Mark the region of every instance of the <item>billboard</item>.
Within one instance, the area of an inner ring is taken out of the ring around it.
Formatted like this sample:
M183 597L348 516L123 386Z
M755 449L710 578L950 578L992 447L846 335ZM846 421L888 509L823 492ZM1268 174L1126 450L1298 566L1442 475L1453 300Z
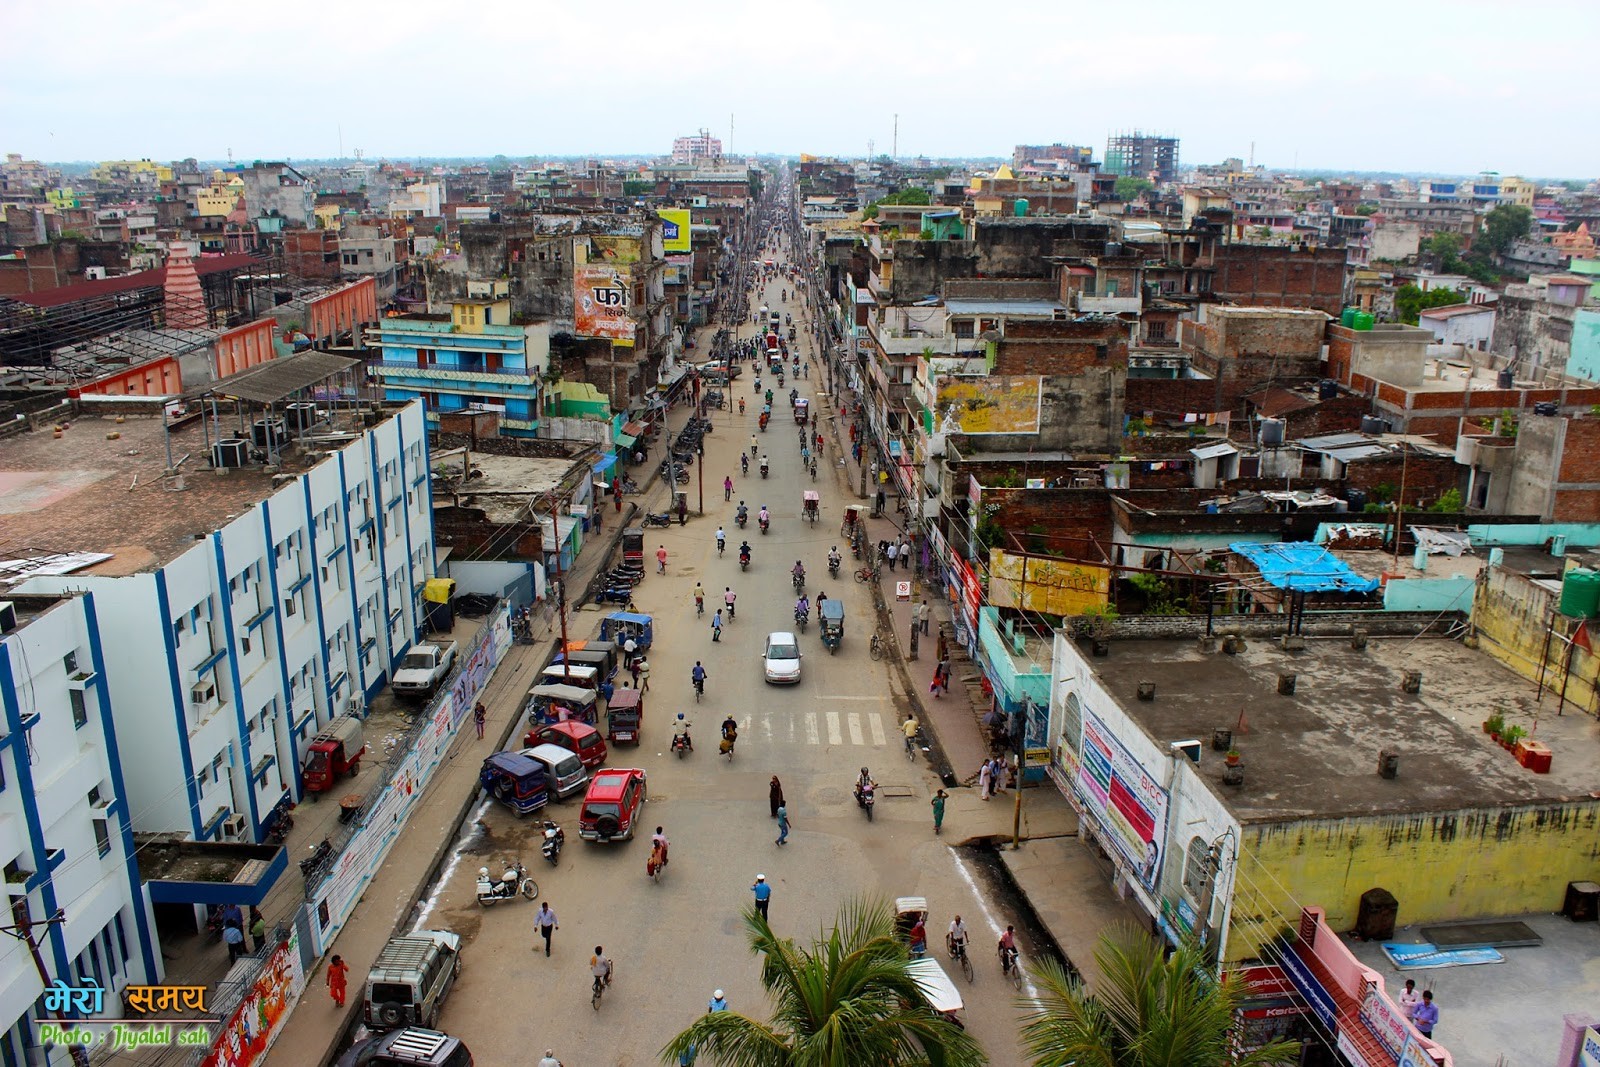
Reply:
M989 604L1004 608L1018 608L1055 615L1076 616L1108 605L1111 573L1106 567L1039 556L1015 554L991 548L989 564Z
M1106 831L1107 840L1123 855L1147 890L1156 887L1164 858L1160 854L1168 813L1168 794L1161 784L1148 774L1099 717L1084 707L1082 744L1075 790Z
M685 253L691 251L691 213L689 209L658 209L657 213L664 223L663 236L663 250L664 254Z
M1041 376L999 375L975 377L940 375L935 380L935 421L940 433L982 434L1037 433L1040 425Z
M609 339L618 344L632 345L634 340L634 324L629 316L630 296L630 273L627 268L607 265L574 266L575 292L574 316L576 334L581 337Z

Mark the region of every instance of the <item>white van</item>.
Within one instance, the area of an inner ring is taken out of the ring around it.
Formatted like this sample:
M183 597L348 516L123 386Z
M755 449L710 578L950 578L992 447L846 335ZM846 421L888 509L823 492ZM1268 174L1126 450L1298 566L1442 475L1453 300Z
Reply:
M588 772L576 754L558 745L548 743L520 750L522 755L534 760L545 767L548 787L559 800L584 789L589 779Z

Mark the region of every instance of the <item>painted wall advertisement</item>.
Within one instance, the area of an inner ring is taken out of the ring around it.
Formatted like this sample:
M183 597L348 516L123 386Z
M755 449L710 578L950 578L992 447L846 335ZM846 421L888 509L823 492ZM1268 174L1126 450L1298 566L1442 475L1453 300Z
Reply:
M1160 853L1168 811L1168 792L1146 772L1097 715L1085 708L1083 718L1083 735L1076 789L1085 804L1106 829L1106 838L1121 852L1146 888L1153 889L1158 881L1163 857Z
M301 966L298 935L291 930L289 938L275 947L240 1004L227 1019L201 1067L243 1067L263 1061L279 1025L304 988L305 976Z
M1010 553L998 548L991 548L989 563L989 604L1003 608L1020 608L1030 611L1063 616L1076 616L1108 605L1112 574L1108 568L1051 558Z
M575 332L582 337L611 339L617 345L631 346L634 342L634 324L629 316L630 296L630 271L626 266L592 265L574 266L575 292Z
M668 254L689 252L691 248L691 214L689 209L659 209L657 213L663 221L663 251Z
M1040 426L1041 376L992 375L980 377L968 376L941 376L936 379L935 419L940 433L983 434L1036 433Z

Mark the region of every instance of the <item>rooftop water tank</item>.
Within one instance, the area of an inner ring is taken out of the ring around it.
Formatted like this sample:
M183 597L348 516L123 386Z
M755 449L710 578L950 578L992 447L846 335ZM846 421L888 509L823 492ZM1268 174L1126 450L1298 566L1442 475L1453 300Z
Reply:
M1506 368L1497 372L1497 388L1503 390L1509 390L1514 388L1514 375L1512 369Z
M1018 198L1013 205L1014 216L1019 218L1027 216L1029 209L1029 201L1024 198Z
M1375 416L1363 415L1361 422L1360 432L1369 435L1378 435L1388 432L1388 424L1384 419Z
M1374 328L1375 318L1371 313L1362 311L1357 313L1353 316L1351 328L1357 331L1370 331Z
M1559 612L1572 617L1589 618L1600 616L1600 574L1582 569L1575 569L1567 572L1562 583L1559 605Z
M1359 311L1357 307L1345 307L1342 312L1340 319L1340 325L1346 328L1353 328L1354 318Z
M1324 400L1335 399L1338 395L1338 383L1331 379L1322 379L1319 384L1319 399Z
M1285 420L1268 418L1262 420L1260 426L1260 444L1266 447L1277 447L1283 444L1285 436Z

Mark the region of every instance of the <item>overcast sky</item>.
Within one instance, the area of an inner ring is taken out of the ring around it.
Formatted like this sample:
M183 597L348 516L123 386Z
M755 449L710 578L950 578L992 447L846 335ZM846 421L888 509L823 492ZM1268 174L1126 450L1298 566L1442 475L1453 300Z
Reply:
M737 152L851 154L891 151L897 112L901 156L1009 155L1014 143L1083 143L1102 156L1108 132L1136 127L1179 137L1185 164L1251 157L1270 166L1590 178L1600 173L1592 103L1573 93L1600 38L1600 0L1545 0L1533 9L1498 0L1352 0L1329 7L1218 0L1024 3L693 0L677 3L480 0L456 4L409 0L275 0L266 4L77 0L67 26L59 6L20 0L6 7L7 56L0 68L0 149L46 160L335 157L361 148L367 157L665 153L674 136L709 126Z

